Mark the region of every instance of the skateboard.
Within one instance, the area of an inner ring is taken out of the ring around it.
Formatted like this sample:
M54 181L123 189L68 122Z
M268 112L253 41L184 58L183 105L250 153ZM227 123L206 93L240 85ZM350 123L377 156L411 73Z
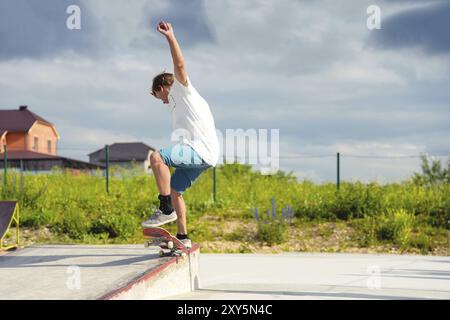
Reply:
M144 246L147 248L153 245L156 245L160 247L159 255L160 257L167 256L177 256L186 257L188 250L181 241L177 238L173 236L166 230L162 228L158 227L147 227L143 229L143 233L145 238L149 239L144 242ZM170 251L164 251L168 249Z

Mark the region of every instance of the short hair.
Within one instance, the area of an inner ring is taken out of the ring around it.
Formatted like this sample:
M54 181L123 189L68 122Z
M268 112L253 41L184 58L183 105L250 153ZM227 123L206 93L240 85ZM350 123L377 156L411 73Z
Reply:
M173 84L174 80L174 75L170 73L162 72L164 73L159 74L153 78L153 82L151 90L151 94L155 96L155 92L160 90L160 87L164 86L170 86Z

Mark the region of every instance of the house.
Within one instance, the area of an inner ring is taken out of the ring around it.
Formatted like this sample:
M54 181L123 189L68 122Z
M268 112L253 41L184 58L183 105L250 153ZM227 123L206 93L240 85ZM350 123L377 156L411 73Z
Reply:
M0 110L0 130L2 145L1 153L3 152L4 144L8 145L8 151L30 151L42 154L53 155L57 155L57 142L60 137L54 125L41 117L30 111L27 106L20 106L19 109L13 110Z
M63 168L82 169L95 169L99 167L86 162L71 159L63 157L57 155L57 144L60 137L54 125L50 122L29 110L27 106L21 106L17 109L9 110L0 110L0 157L5 158L5 144L7 148L7 153L8 167L34 171L49 171L55 166ZM3 160L0 166L3 169Z
M150 155L155 149L141 142L130 142L128 143L115 143L109 146L109 159L110 165L117 165L126 168L132 168L133 163L144 170L146 173L150 173ZM91 164L106 165L106 156L105 147L89 154L89 161Z
M4 147L6 144L6 138L7 130L5 129L1 129L0 127L0 153L1 153L5 152L3 151Z

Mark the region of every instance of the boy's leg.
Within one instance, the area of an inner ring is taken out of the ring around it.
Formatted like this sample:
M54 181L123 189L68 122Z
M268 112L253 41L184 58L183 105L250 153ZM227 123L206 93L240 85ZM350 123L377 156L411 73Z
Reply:
M185 235L187 235L186 214L186 209L184 200L181 194L176 191L177 190L171 189L171 195L172 203L176 212L177 216L177 220L178 234Z
M170 171L168 166L164 162L159 152L155 151L150 155L151 168L154 174L159 192L162 195L170 195Z
M170 182L171 181L169 165L171 164L170 160L167 156L168 152L170 155L170 149L161 149L159 153L156 151L151 154L150 159L152 170L154 174L159 193L158 199L160 200L160 205L158 210L148 219L141 224L143 228L153 227L157 227L176 220L177 216L174 210L171 199Z
M160 195L158 197L160 201L160 205L159 208L163 214L170 215L174 210L170 195L170 180L171 180L169 167L163 159L163 155L159 152L153 152L150 157L151 165L155 178ZM167 153L167 149L161 149L161 152ZM167 159L167 155L165 153L164 156ZM171 161L167 160L165 161Z
M175 172L171 178L171 195L172 203L176 212L177 216L177 220L178 234L183 236L187 235L186 210L185 203L182 194L185 191L195 182L202 172L206 170L210 166L206 165L201 167L193 167L177 168Z

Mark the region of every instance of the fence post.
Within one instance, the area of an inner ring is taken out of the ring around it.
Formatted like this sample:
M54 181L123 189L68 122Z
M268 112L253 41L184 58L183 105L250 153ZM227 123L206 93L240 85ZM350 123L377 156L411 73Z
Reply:
M23 194L24 190L24 166L23 159L20 159L20 193Z
M7 146L5 143L4 148L4 185L5 189L7 185L7 170L8 154Z
M337 156L337 190L341 189L340 188L340 154L338 151Z
M105 145L105 155L106 173L106 192L109 193L109 146L107 145Z
M215 203L216 201L216 167L213 167L213 199Z

